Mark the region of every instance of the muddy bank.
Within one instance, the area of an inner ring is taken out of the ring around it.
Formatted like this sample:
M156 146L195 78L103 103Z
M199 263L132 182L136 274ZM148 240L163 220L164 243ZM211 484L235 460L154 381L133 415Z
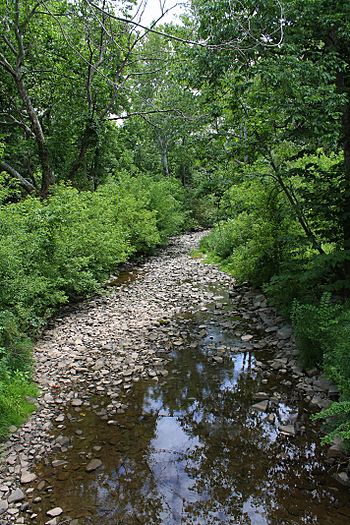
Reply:
M297 365L291 331L266 303L265 298L244 287L235 286L233 279L213 267L190 258L189 253L199 240L200 234L190 234L177 239L158 256L150 258L138 271L123 276L109 295L80 305L68 315L56 321L36 347L37 378L42 390L37 412L23 428L15 432L5 447L0 484L0 523L77 524L138 523L150 524L203 523L301 523L340 524L350 516L346 472L328 471L334 459L323 455L319 443L318 428L309 422L309 412L320 406L326 406L336 393L332 385L312 370L306 377Z

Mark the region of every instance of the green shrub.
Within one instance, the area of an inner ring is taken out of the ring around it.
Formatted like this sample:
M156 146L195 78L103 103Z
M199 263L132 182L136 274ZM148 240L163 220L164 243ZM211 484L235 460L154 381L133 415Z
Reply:
M271 183L254 180L250 180L237 186L232 186L223 199L226 211L231 217L218 223L211 233L201 242L201 248L219 261L222 268L232 274L239 280L248 280L254 285L260 286L281 270L281 266L291 253L299 241L300 233L298 226L290 217L284 200Z
M300 361L304 368L309 368L322 365L324 356L332 343L333 333L333 328L337 323L337 316L339 312L339 307L331 302L331 293L324 293L318 305L312 304L301 304L297 301L293 301L292 312L292 319L295 337Z
M30 383L26 376L18 372L3 378L0 382L0 439L6 436L9 426L13 425L17 426L24 422L27 417L33 412L34 408L33 404L28 400L28 396L32 397L38 394L36 386Z
M324 364L326 373L331 380L338 386L340 393L340 399L325 410L314 416L315 419L321 419L326 420L326 427L328 432L323 441L330 444L335 437L343 439L350 446L350 343L350 310L346 306L338 315L330 327L329 333L327 334L324 357Z
M164 244L168 237L179 232L184 224L183 194L179 183L171 179L156 180L147 176L132 177L123 174L93 192L81 192L69 186L56 186L52 196L44 201L34 197L28 197L19 203L0 206L0 414L0 427L10 422L16 424L16 416L20 421L31 408L22 399L32 388L29 381L17 374L28 374L30 370L30 342L27 334L34 335L56 308L72 299L83 297L96 292L109 273L137 252L149 252L159 245Z
M338 402L334 402L329 408L325 409L317 414L313 415L313 420L326 420L326 427L328 431L326 435L322 438L322 442L325 443L331 444L335 438L340 438L344 441L348 449L350 448L350 401L340 401Z
M336 322L332 328L329 339L330 339L325 359L325 369L328 375L339 387L344 400L350 400L350 311L346 307L337 318Z

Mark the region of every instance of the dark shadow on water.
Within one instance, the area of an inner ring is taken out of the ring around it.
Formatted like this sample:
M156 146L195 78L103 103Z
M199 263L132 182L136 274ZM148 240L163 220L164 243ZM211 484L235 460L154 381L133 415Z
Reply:
M182 332L187 332L186 344L181 349L174 347L168 368L169 376L158 383L147 381L136 383L131 392L124 396L125 413L114 416L115 424L108 424L90 408L69 412L65 428L56 430L56 435L69 436L73 447L48 459L66 459L68 464L54 468L44 463L38 466L38 478L46 480L46 487L39 493L36 487L31 498L42 497L42 501L31 506L38 515L36 523L43 524L49 519L44 515L49 508L62 506L65 518L77 518L79 524L107 525L217 525L221 524L280 525L316 524L321 525L344 525L350 522L349 492L335 483L322 466L316 432L306 419L304 434L291 438L281 435L277 426L303 414L302 406L272 380L266 385L262 385L260 376L255 370L256 357L253 352L240 350L241 340L224 329L226 319L215 317L209 312L194 316L184 316L180 323ZM252 406L256 401L253 394L262 390L268 393L269 405L266 412L253 411ZM103 466L88 474L84 468L91 458L101 458ZM268 353L258 355L260 362L270 358ZM213 360L221 352L223 363ZM272 396L277 387L281 397ZM105 401L96 400L100 407Z

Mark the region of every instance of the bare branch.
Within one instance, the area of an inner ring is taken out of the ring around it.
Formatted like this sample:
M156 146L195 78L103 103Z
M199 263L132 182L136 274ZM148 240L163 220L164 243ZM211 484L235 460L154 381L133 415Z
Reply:
M16 179L19 180L24 189L29 193L36 192L36 188L35 187L31 182L26 179L14 168L7 163L3 161L0 161L0 171L4 171Z
M31 128L24 122L18 120L12 115L8 113L2 113L6 118L10 118L12 122L5 122L7 121L0 122L0 124L9 125L15 125L21 128L25 131L27 135L33 138L35 138L35 136Z

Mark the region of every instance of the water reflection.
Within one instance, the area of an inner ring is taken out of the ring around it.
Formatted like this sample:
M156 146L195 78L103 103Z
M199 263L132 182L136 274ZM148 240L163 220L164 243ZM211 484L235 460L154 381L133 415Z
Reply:
M39 472L55 490L44 497L38 523L46 523L44 513L49 507L60 505L68 516L80 519L80 524L109 525L217 525L221 524L282 525L316 524L323 525L343 525L350 517L347 489L332 488L332 483L319 462L314 441L308 433L290 438L281 435L277 427L299 411L299 406L286 400L270 400L266 412L252 411L255 393L261 389L260 378L254 369L255 359L253 352L236 351L219 363L212 359L219 347L236 347L240 341L227 334L220 326L207 324L205 329L199 328L204 319L184 323L183 332L189 333L183 349L174 348L167 379L158 384L139 382L124 400L129 409L115 418L117 425L109 425L92 412L71 421L65 432L73 436L78 427L83 435L74 438L74 447L65 454L69 466L54 471L42 465ZM90 457L101 457L104 467L92 474L85 473L85 465ZM97 454L94 450L96 446L103 447Z

